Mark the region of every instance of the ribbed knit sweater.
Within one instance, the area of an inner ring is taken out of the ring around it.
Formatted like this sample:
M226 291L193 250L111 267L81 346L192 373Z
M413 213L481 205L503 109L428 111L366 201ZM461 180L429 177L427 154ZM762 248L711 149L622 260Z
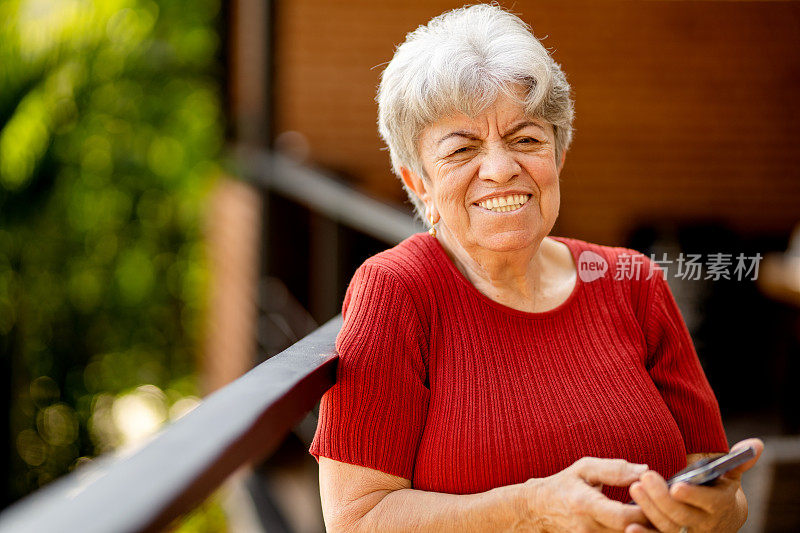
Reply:
M635 251L592 244L569 238L553 238L569 246L577 266L581 252L589 250L609 263L604 277L582 282L580 275L568 299L552 310L536 313L519 311L496 302L479 292L454 265L438 241L426 234L418 234L369 259L355 272L343 304L344 323L335 343L340 356L336 384L322 397L318 428L309 452L410 479L414 489L460 494L475 493L557 473L585 455L647 464L666 478L685 466L687 453L729 451L717 403L701 367L688 332L666 282L658 270L647 280L649 259ZM617 263L635 255L644 266L638 279L616 279ZM612 499L629 501L628 488L604 486L603 492Z

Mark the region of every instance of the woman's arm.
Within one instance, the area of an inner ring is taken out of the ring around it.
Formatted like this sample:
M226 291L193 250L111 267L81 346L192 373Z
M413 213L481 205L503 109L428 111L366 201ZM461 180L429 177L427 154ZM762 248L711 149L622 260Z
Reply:
M647 468L617 459L583 458L561 472L547 478L531 479L524 483L500 487L479 494L457 495L412 489L410 480L368 468L319 457L320 487L324 518L328 531L378 531L385 532L408 531L451 531L461 533L491 531L600 531L620 531L632 523L646 524L646 520L640 508L607 499L600 491L603 483L627 487Z
M388 474L372 469L319 457L321 499L326 526L329 532L342 531L407 531L436 529L440 531L458 530L462 531L513 530L519 527L523 514L519 486L502 487L478 494L468 495L458 495L412 490L410 480Z

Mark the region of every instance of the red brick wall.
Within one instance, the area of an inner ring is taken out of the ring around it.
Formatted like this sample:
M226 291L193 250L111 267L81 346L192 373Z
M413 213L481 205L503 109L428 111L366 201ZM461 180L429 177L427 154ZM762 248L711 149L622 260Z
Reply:
M673 220L716 219L745 234L787 233L800 216L800 2L591 1L517 0L510 5L527 21L566 70L576 98L576 136L562 175L562 206L557 233L607 243L618 243L638 221L652 217ZM389 200L405 199L377 135L374 96L381 67L407 32L460 2L410 0L404 2L285 0L276 7L276 131L295 130L307 136L314 162L341 172L361 188Z

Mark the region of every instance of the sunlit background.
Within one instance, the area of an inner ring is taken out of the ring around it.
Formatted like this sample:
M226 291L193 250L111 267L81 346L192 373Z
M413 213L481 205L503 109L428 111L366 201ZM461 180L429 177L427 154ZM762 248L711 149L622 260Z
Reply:
M374 96L381 68L408 30L461 3L441 0L396 2L291 0L1 0L0 5L0 337L2 505L6 506L104 452L132 453L165 425L191 410L205 396L302 337L338 312L349 278L364 258L391 245L393 231L348 218L360 209L337 213L313 195L331 185L358 205L377 199L394 215L411 213L377 134ZM800 2L521 0L503 3L528 21L566 71L576 99L575 140L561 178L562 206L556 234L678 258L679 253L763 255L758 280L669 280L718 398L730 442L749 436L787 440L800 434L800 397L794 384L800 373L800 108ZM261 482L249 498L266 531L321 531L315 464L306 451L314 425L313 414L255 474ZM800 523L796 507L800 494L797 473L800 445L790 445L795 454L759 491L760 531L793 531ZM185 531L242 531L242 499L220 492L174 526ZM303 165L309 175L272 176L261 161L277 153Z
M100 453L136 443L193 406L200 394L195 371L203 308L206 304L207 269L201 237L201 224L208 193L219 173L217 162L224 136L221 97L219 2L199 0L181 2L12 0L0 3L0 314L0 352L3 368L3 497L5 505Z

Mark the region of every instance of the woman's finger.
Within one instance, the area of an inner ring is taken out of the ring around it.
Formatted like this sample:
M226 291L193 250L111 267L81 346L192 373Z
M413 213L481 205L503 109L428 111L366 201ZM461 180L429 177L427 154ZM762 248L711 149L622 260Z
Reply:
M641 482L634 482L630 488L630 493L634 500L642 510L645 515L649 520L659 531L669 533L679 532L682 527L674 522L656 506L643 486Z
M739 485L737 481L720 479L715 486L710 487L690 484L686 483L678 483L672 486L669 491L673 499L700 509L708 513L712 513L719 508L721 501L727 496L723 493L728 488L724 485L728 483Z
M590 457L583 457L571 465L573 466L580 477L588 483L592 485L604 484L618 486L626 486L638 479L641 474L647 470L647 465L630 463L622 459L610 459Z
M617 531L623 530L630 523L648 524L647 518L640 507L633 505L629 505L613 500L608 499L602 494L593 490L591 494L586 496L585 500L587 509L590 515L597 521L607 527Z
M648 528L639 524L632 524L625 529L623 533L658 533L658 530Z
M725 474L725 477L738 481L744 472L748 470L755 465L763 451L764 445L760 439L756 438L749 438L735 444L731 449L731 451L751 446L755 449L755 457L743 464L731 470Z
M624 530L625 525L620 528L610 527L598 521L588 517L586 524L592 532L605 533L618 533Z
M659 509L663 513L670 518L672 522L683 525L694 524L701 523L706 517L706 513L699 508L695 508L672 498L666 481L657 473L653 471L649 471L642 476L641 482L649 498Z

